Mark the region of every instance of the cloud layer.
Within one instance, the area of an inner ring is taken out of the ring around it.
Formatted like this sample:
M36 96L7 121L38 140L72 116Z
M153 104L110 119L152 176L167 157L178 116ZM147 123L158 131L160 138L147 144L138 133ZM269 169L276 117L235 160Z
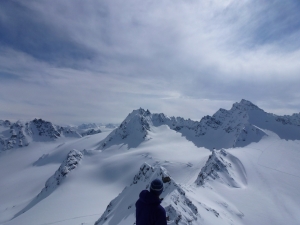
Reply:
M300 111L300 65L299 61L300 55L300 3L296 0L244 0L206 1L202 0L126 1L91 0L87 1L72 0L58 1L25 1L14 0L0 2L0 118L26 119L36 117L40 117L62 123L97 122L119 122L133 109L141 107L148 108L154 112L163 112L169 115L182 116L187 118L198 119L207 114L211 114L221 107L230 108L232 103L244 98L254 102L267 111L282 114L288 114Z

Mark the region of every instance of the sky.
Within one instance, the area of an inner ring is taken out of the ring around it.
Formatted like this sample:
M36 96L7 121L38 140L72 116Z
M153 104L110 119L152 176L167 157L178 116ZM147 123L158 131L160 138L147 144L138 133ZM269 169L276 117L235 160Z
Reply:
M211 115L221 108L230 109L233 103L247 99L266 111L280 115L300 113L300 0L121 0L56 0L46 1L0 0L0 119L27 120L37 117L63 124L79 124L85 122L119 123L133 110L141 107L157 113L162 112L169 116L177 116L199 120L206 115Z

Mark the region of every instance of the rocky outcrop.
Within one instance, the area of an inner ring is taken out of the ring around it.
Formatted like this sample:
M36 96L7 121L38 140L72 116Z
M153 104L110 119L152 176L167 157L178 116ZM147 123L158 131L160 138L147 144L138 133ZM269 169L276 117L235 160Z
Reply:
M231 187L238 188L243 187L247 182L247 177L246 172L242 164L239 159L228 153L223 149L219 150L213 150L207 161L205 165L201 170L195 182L198 185L205 185L206 182L211 181L215 181L220 182Z
M60 185L70 172L74 170L79 164L82 159L83 159L83 155L80 151L73 149L68 154L66 158L62 163L61 165L52 177L49 178L46 183L44 188L41 193L44 191L47 191L51 189L55 189L58 185Z

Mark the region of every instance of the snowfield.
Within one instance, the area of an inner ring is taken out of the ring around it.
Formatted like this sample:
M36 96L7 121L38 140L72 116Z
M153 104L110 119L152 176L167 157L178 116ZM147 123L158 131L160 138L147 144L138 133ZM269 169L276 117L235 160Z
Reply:
M79 129L63 128L41 121L16 126L6 121L0 121L0 137L4 144L0 151L0 225L44 225L48 224L63 225L103 225L133 225L135 221L135 203L140 192L148 187L153 178L163 178L165 190L162 195L164 199L162 203L169 218L168 224L199 224L203 225L222 224L250 225L257 224L293 225L300 224L300 113L289 116L278 116L265 112L245 99L239 103L235 103L230 110L221 109L211 117L207 116L200 121L193 121L180 118L168 117L163 114L153 114L142 109L135 110L115 129L109 125L104 130L93 124L83 126ZM32 125L34 129L41 129L45 132L37 136L29 132ZM79 135L89 129L102 129L84 136ZM28 141L22 147L13 141L20 139ZM6 148L8 141L12 141L10 148Z

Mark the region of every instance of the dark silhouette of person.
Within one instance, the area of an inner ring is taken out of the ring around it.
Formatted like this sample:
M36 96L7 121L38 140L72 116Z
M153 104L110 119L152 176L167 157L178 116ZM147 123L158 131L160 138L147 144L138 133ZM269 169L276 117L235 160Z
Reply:
M139 198L135 204L136 208L136 225L167 225L166 212L164 208L160 205L162 200L162 199L158 198L163 191L163 183L160 179L156 179L151 182L150 191L146 190L141 191Z

